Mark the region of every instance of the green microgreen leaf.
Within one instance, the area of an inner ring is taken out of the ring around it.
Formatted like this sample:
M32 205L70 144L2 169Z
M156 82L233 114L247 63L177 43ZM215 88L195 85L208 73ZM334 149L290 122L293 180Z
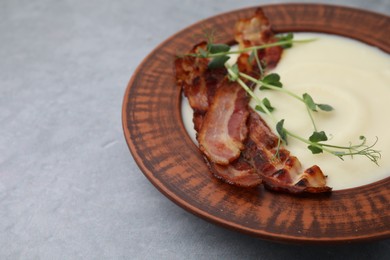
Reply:
M228 52L230 50L230 46L226 44L213 44L209 43L207 47L208 50L210 54L221 53Z
M304 102L310 110L315 111L317 111L317 106L310 95L306 93L304 93L302 97L303 97Z
M292 41L294 36L293 37L293 33L289 32L291 33L289 33L282 35L275 36L277 37L279 42L290 41ZM293 42L288 42L290 43L287 43L280 46L285 49L287 48L291 48L293 44L291 43Z
M269 112L271 112L275 109L271 104L271 103L268 98L264 98L262 101L263 105L267 108ZM254 108L258 111L264 113L266 113L266 111L259 105L258 105Z
M228 73L228 77L229 81L232 81L233 82L237 80L239 76L239 71L238 66L239 65L235 64L234 65L230 67L230 73Z
M283 126L284 124L284 119L280 120L276 125L276 129L280 137L286 144L287 146L287 133Z
M280 78L279 74L275 73L271 73L271 74L266 75L263 79L264 82L270 84L280 83Z
M312 153L313 154L318 154L323 152L323 149L322 149L318 147L313 145L309 145L308 148Z
M271 74L266 75L262 80L263 83L271 85L276 87L280 87L280 89L283 85L280 81L280 77L279 75L275 73L271 73ZM265 86L266 85L262 85L260 88L261 90L268 89L270 89Z
M317 104L317 107L323 111L324 111L328 112L333 110L335 109L331 106L327 104Z
M313 132L313 134L309 137L309 141L316 143L323 141L327 141L328 139L328 138L325 132L323 131L319 131L321 132Z
M226 55L224 56L218 56L214 58L209 62L208 67L210 69L222 68L226 62L230 57Z
M271 104L271 103L268 98L264 98L262 101L266 108L271 112L275 109Z

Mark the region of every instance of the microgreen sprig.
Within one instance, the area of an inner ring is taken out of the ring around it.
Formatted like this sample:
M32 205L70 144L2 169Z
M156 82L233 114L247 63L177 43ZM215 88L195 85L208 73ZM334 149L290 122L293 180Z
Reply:
M307 93L303 93L302 97L284 88L282 82L280 81L280 77L277 73L272 73L267 75L261 79L257 79L251 76L241 72L238 72L239 76L257 84L260 85L260 90L274 90L278 91L283 92L296 99L304 103L306 107L308 114L310 118L315 131L317 131L317 127L313 117L312 112L316 112L320 110L328 112L333 110L333 107L327 104L321 104L315 103L312 97Z
M223 67L226 62L230 57L230 55L235 54L247 53L256 52L259 50L277 46L285 47L291 45L295 43L305 43L317 40L314 38L311 39L295 40L292 38L286 38L273 43L263 44L264 45L255 46L244 48L237 50L231 50L230 46L226 44L217 44L210 42L208 42L206 50L201 48L198 53L194 53L186 54L185 56L197 57L202 58L210 58L209 67L211 69Z
M305 143L308 144L308 148L313 154L317 154L325 152L332 154L343 160L345 156L361 155L365 156L378 166L378 161L381 157L380 151L373 149L378 139L371 145L366 145L366 137L362 136L358 138L362 141L354 146L351 142L348 146L333 145L322 142L328 141L328 137L324 131L317 131L316 129L308 139L300 136L288 130L284 126L284 119L278 121L274 116L265 99L261 100L247 85L240 77L241 75L236 66L231 66L226 64L230 80L235 81L254 99L258 107L268 115L276 125L276 130L279 136L279 144L276 153L279 153L280 142L284 142L287 146L289 136Z

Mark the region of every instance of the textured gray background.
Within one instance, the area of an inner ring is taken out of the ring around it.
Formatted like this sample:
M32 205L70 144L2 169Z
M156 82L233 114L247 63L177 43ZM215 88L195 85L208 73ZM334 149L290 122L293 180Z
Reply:
M239 1L181 0L163 1L129 0L125 1L83 0L50 1L0 0L0 259L265 259L336 259L386 259L390 254L390 240L358 245L332 246L305 246L280 244L264 241L218 227L198 218L178 207L158 192L141 173L131 156L124 140L121 125L121 104L126 85L135 68L152 49L175 32L203 18L234 9L279 1ZM327 2L358 7L386 14L390 14L390 0L340 0Z

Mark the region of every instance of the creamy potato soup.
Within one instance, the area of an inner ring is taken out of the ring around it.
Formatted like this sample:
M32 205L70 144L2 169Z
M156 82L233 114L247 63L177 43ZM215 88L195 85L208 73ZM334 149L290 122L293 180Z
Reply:
M360 143L359 136L364 135L367 139L367 144L372 144L378 139L374 149L382 151L378 166L364 156L344 157L344 161L335 156L327 153L313 154L307 149L307 145L290 137L287 149L299 159L304 169L314 164L318 165L328 177L327 184L335 190L351 188L371 183L390 176L390 122L388 118L390 114L390 55L363 43L343 37L330 35L309 33L295 33L293 38L298 39L317 38L314 42L296 44L291 48L284 51L282 58L277 67L272 72L280 74L283 87L299 95L309 93L316 103L323 103L331 105L334 111L313 113L318 131L325 130L330 140L326 143L346 146ZM266 96L276 109L272 112L277 119L285 119L284 127L290 131L307 138L313 133L313 127L304 104L283 93L271 90L256 90L255 94L262 99ZM182 109L183 122L192 139L196 143L192 120L192 110L188 104L187 99L183 98ZM274 123L265 114L261 114L264 120L274 129ZM252 100L250 104L254 107L256 103Z

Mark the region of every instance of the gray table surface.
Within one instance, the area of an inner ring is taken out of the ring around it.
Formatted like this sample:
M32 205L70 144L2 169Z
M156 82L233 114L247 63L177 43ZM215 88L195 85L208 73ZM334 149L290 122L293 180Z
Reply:
M130 154L124 139L121 124L121 108L123 95L129 79L141 60L161 42L177 31L201 19L233 9L281 1L242 1L178 0L162 1L130 0L126 1L82 0L53 1L1 0L0 5L0 259L296 259L390 259L390 240L358 245L326 246L285 245L261 240L216 226L196 217L177 206L157 191L142 174ZM326 3L341 4L370 10L390 15L390 0L339 0Z

